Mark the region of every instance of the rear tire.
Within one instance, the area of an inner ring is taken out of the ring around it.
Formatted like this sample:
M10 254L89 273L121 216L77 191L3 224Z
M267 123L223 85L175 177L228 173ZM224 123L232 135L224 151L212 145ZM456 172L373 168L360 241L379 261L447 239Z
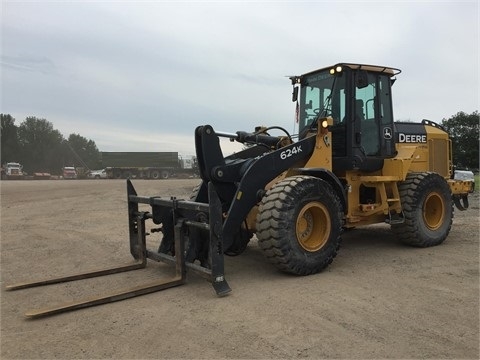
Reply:
M160 175L162 179L168 179L170 174L169 173L167 170L163 170L165 171L162 171Z
M257 233L258 243L268 260L282 271L298 275L307 275L316 273L327 267L333 260L341 244L342 222L343 214L340 200L330 184L321 179L310 176L294 176L285 179L272 187L266 194L262 200L257 217Z
M392 230L402 242L408 245L419 247L427 247L439 245L445 240L449 233L452 224L454 211L452 198L449 186L444 178L435 173L413 173L408 175L405 181L399 185L400 196L405 219L404 223L392 225Z

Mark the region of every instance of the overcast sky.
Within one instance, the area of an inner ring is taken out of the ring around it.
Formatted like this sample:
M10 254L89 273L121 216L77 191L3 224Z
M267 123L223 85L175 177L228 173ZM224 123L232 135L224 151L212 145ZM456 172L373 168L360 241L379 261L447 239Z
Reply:
M420 121L425 118L438 122L461 111L469 113L479 109L479 1L369 1L257 1L10 1L2 0L1 19L1 113L13 115L18 126L27 116L45 118L65 136L76 133L95 141L100 151L177 151L184 155L195 154L193 136L196 125L210 124L219 132L251 131L256 125L281 126L294 133L294 106L291 101L291 85L286 75L297 75L340 62L365 63L392 66L402 70L394 87L394 115L397 120Z

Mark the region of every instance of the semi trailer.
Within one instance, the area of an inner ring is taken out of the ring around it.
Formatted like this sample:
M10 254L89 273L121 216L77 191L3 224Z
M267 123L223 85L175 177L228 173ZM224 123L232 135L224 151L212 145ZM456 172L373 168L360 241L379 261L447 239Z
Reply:
M194 157L182 157L176 152L101 152L100 162L106 172L107 178L114 179L167 179L173 176L195 176L196 162Z

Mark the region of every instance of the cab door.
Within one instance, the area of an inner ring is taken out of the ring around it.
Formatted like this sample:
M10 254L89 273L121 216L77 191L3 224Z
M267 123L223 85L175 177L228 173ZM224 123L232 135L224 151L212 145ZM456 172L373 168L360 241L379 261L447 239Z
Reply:
M362 151L367 158L386 158L393 157L395 150L393 132L393 116L392 112L390 78L388 75L375 73L367 73L364 77L366 81L356 84L355 91L354 112L353 110L356 133L356 140Z

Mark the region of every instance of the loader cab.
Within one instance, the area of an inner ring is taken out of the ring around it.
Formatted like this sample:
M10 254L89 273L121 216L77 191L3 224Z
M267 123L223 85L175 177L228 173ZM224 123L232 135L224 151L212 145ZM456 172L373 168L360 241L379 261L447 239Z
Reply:
M316 125L318 118L331 116L334 122L330 129L332 136L333 171L338 172L356 169L369 172L381 169L385 158L395 157L395 142L391 93L392 77L401 71L397 69L377 66L343 63L299 76L290 77L294 86L293 101L297 101L297 120L299 124L300 139L306 136Z

